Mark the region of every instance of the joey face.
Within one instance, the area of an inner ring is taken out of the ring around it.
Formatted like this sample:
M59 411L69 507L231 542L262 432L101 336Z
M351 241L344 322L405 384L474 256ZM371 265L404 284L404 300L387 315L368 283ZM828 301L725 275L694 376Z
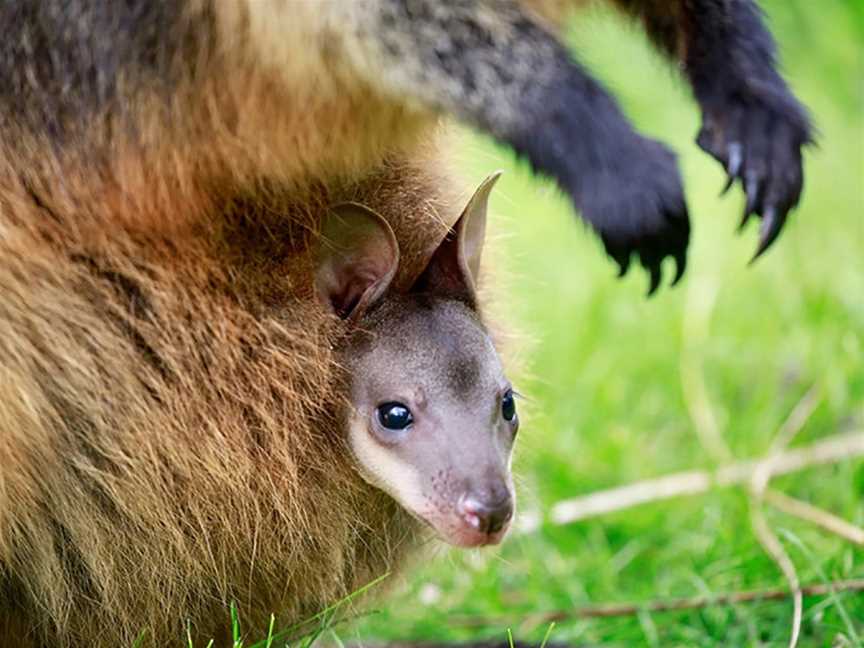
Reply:
M491 341L479 319L475 291L484 235L487 199L498 174L494 174L479 187L451 231L429 255L425 268L407 293L395 293L390 286L399 262L399 249L394 234L383 218L359 204L337 205L322 225L321 244L318 250L315 288L320 302L348 325L349 336L339 356L351 375L350 410L346 415L346 435L361 476L393 497L410 512L433 527L445 541L464 547L498 543L504 537L515 509L510 464L518 422L511 389Z
M471 310L457 301L407 299L387 304L383 312L375 312L368 341L357 349L351 364L353 374L348 439L363 476L397 500L406 509L432 526L444 540L461 547L500 543L514 513L515 500L510 469L511 453L519 423L510 386L491 341Z

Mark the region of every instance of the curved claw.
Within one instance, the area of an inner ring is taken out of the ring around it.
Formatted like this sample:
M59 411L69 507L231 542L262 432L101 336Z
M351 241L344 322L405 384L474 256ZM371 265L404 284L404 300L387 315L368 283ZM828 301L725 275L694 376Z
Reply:
M760 238L757 250L750 263L756 261L773 243L776 239L785 221L785 215L780 213L774 206L766 208L760 230Z
M745 209L746 213L750 213L754 211L758 200L760 184L758 176L754 174L748 174L746 181L746 202Z
M751 263L765 253L779 236L790 210L798 204L803 182L801 148L812 141L812 128L806 111L782 84L771 90L768 86L749 89L740 95L737 88L729 86L727 95L701 100L703 114L702 127L697 136L697 145L724 166L727 177L721 196L740 180L745 196L745 203L738 228L739 233L755 215L760 220L759 241Z
M661 282L662 276L662 272L660 262L652 265L648 269L650 276L650 282L649 289L645 297L650 297L655 294Z
M620 278L627 274L627 271L630 270L630 257L628 257L622 261L619 261L618 276Z
M727 168L728 174L733 178L739 174L743 160L743 148L740 142L732 142L728 148L728 156L729 162Z
M685 272L687 264L687 256L686 251L675 254L674 257L676 268L676 272L670 286L673 287L679 283Z
M728 164L726 168L728 178L726 183L718 196L723 197L730 189L739 175L743 161L743 148L741 144L737 142L732 142L728 148Z
M626 255L615 259L619 266L619 270L617 276L619 279L625 276L629 270L630 264L630 256Z

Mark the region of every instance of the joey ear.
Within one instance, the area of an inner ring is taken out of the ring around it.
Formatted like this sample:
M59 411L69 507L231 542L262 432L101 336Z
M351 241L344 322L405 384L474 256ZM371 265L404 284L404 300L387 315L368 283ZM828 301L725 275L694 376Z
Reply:
M472 196L456 223L433 253L426 267L411 289L412 292L422 292L467 298L473 304L476 299L476 291L486 227L488 199L492 189L502 173L497 170L486 178Z
M397 270L399 259L398 245L391 227L380 215L364 206L356 203L344 203L332 207L322 223L321 238L316 256L315 287L318 300L342 319L355 321L386 292Z

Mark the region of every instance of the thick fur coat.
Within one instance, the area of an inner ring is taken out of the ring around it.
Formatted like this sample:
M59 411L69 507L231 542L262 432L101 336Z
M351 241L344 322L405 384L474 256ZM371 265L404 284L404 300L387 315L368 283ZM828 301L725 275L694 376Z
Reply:
M443 114L455 115L511 145L541 171L558 179L624 269L632 251L650 271L655 288L664 256L675 256L682 272L689 228L673 155L633 132L606 93L569 60L549 26L562 13L565 0L454 3L452 12L428 0L343 2L14 0L0 7L0 308L0 646L126 646L146 630L144 645L164 645L182 638L187 619L199 638L219 637L228 621L227 603L236 600L247 629L260 629L273 612L283 624L318 610L397 565L422 534L412 518L357 475L337 423L345 377L332 352L345 328L313 300L309 250L329 204L356 200L383 215L396 234L402 258L396 285L408 286L459 213L465 188L447 178ZM682 9L706 2L723 13L717 47L736 46L733 14L751 0L670 1L676 11L664 11L662 2L623 2L670 51L685 55L697 16ZM703 82L705 111L729 97L798 125L776 74L747 87L733 64L718 87ZM770 48L763 66L740 69L773 72Z

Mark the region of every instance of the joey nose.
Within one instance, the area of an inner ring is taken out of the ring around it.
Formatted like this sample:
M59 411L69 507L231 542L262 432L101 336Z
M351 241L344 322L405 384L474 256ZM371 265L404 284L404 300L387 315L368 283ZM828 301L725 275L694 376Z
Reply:
M480 532L491 535L503 530L513 515L513 499L507 491L504 496L494 500L484 500L469 494L465 495L460 499L458 509L461 516L468 525Z

